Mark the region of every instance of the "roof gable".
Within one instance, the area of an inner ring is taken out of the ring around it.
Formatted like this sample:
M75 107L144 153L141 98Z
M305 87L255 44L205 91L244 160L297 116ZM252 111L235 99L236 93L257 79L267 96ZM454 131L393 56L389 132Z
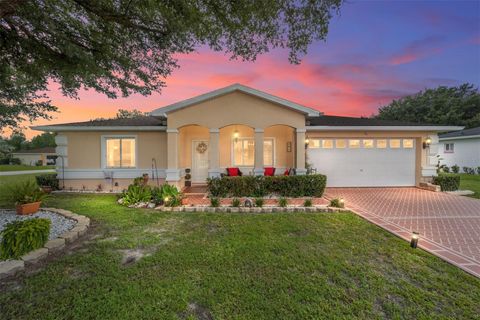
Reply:
M299 112L312 117L322 115L319 111L270 94L239 84L235 84L219 89L194 97L160 108L153 110L150 114L153 116L167 116L168 113L195 105L205 101L237 91L257 97L276 104Z

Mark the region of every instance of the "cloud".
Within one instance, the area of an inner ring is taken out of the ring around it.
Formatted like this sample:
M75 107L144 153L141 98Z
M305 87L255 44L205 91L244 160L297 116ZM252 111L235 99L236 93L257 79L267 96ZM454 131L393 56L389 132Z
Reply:
M389 59L389 63L393 65L397 65L409 63L417 60L422 59L441 52L445 43L445 37L436 35L437 36L429 36L422 39L413 41L402 49L400 52L394 55Z

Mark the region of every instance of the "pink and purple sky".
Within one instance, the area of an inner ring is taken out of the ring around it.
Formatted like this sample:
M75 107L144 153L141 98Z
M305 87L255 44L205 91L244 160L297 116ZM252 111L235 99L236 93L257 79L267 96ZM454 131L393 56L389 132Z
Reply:
M258 58L254 63L229 60L229 56L202 48L196 53L179 57L180 66L167 81L167 86L161 93L145 97L138 95L112 100L93 91L81 91L77 101L62 96L55 86L51 86L49 94L53 102L60 110L51 121L39 120L34 125L84 121L94 118L114 116L118 108L147 111L237 82L265 91L319 110L327 114L353 116L369 116L377 111L378 107L400 97L441 85L452 86L467 82L480 86L480 1L349 1L343 5L340 16L332 18L327 41L312 44L307 55L299 66L289 64L286 51L275 50ZM29 129L25 132L29 138L40 133Z

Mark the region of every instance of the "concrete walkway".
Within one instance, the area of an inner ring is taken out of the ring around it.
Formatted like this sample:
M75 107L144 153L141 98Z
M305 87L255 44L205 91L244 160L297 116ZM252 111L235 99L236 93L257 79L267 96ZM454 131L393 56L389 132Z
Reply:
M480 278L480 200L438 192L433 192L415 188L328 188L325 195L328 199L345 198L346 207L365 219L410 242L413 230L420 233L419 247L447 261Z
M20 175L26 174L45 173L52 173L57 171L54 169L45 169L43 170L33 170L15 171L8 171L0 172L0 176L7 176Z

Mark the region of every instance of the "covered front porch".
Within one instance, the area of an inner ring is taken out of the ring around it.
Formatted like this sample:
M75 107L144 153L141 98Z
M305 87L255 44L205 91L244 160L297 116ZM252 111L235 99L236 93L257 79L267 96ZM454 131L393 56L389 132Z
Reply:
M275 168L275 175L280 175L289 169L294 168L297 174L305 174L305 129L292 127L287 125L279 124L258 128L245 124L231 124L218 128L212 128L195 124L189 124L178 128L167 130L168 152L167 174L166 181L182 188L186 185L204 184L207 178L218 177L227 172L226 168L238 168L245 175L264 175L265 168Z

